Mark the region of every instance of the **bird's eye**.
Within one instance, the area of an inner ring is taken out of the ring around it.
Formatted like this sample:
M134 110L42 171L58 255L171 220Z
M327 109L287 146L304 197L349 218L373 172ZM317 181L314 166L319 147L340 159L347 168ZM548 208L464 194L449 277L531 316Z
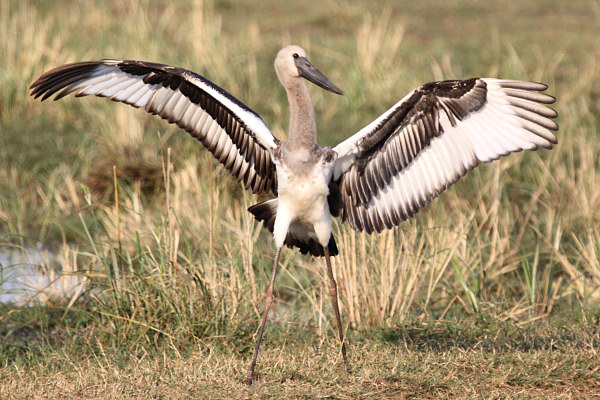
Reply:
M300 56L296 53L294 53L293 56L294 58L298 58Z

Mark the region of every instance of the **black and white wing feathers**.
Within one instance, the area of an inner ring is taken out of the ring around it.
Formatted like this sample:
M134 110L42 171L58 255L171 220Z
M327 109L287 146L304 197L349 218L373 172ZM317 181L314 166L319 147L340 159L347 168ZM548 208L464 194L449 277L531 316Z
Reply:
M271 156L271 150L277 146L277 140L257 114L223 89L203 77L188 70L149 62L126 60L103 60L63 65L45 73L31 85L32 96L44 100L56 93L55 101L73 92L77 96L94 95L125 103L145 110L181 127L201 142L230 173L255 193L277 193L276 171Z
M558 114L542 104L552 104L555 98L539 92L547 89L546 85L530 82L474 78L466 80L428 83L414 90L380 117L348 139L333 148L338 155L333 173L333 181L339 189L338 209L333 209L332 214L348 221L354 229L371 233L395 226L410 217L479 163L492 161L513 152L552 147L557 141L551 130L557 130L558 126L552 119Z

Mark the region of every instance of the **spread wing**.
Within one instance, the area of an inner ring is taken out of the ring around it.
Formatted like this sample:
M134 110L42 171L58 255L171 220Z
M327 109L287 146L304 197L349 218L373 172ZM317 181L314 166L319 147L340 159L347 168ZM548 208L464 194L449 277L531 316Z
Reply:
M530 82L473 78L468 80L436 82L426 84L414 90L402 100L373 122L334 148L338 155L333 174L333 182L338 185L337 207L331 210L358 231L372 232L390 228L411 217L438 195L481 162L488 162L517 151L552 147L557 141L552 131L559 128L553 120L558 113L542 104L552 104L555 98L539 92L547 89L546 85Z
M149 62L125 60L100 60L102 61L81 62L60 66L45 73L31 85L32 96L44 100L56 93L55 101L73 92L77 96L94 95L125 103L137 108L143 107L149 113L158 115L169 122L176 124L201 142L213 155L239 181L243 181L247 190L251 189L253 193L277 192L276 173L271 157L271 151L278 142L257 114L223 89L203 77L188 70Z

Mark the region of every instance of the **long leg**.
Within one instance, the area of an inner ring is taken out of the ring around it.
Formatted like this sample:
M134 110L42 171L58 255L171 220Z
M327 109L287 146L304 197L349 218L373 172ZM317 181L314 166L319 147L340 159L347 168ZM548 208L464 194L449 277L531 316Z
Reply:
M258 353L265 325L269 311L273 301L273 293L274 283L277 271L279 258L281 247L278 247L276 251L274 261L270 283L267 292L265 303L265 308L261 323L259 329L258 336L252 361L249 373L247 377L245 382L247 385L251 385L253 380L254 374L254 370L256 365Z
M337 290L337 285L333 275L328 248L324 246L326 262L328 271L328 275L330 280L330 294L332 299L337 325L340 343L341 343L341 350L343 358L347 372L351 371L350 365L347 359L346 350L342 327L341 320L338 303Z

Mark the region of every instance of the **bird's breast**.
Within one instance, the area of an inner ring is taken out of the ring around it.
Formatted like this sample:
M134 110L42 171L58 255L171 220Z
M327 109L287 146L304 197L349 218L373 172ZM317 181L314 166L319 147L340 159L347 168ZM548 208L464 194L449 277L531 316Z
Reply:
M329 215L327 200L329 194L328 181L330 174L328 170L320 163L309 167L287 166L283 164L278 165L277 171L279 206L284 207L292 214L294 220L310 223L318 219L323 218L324 214Z

